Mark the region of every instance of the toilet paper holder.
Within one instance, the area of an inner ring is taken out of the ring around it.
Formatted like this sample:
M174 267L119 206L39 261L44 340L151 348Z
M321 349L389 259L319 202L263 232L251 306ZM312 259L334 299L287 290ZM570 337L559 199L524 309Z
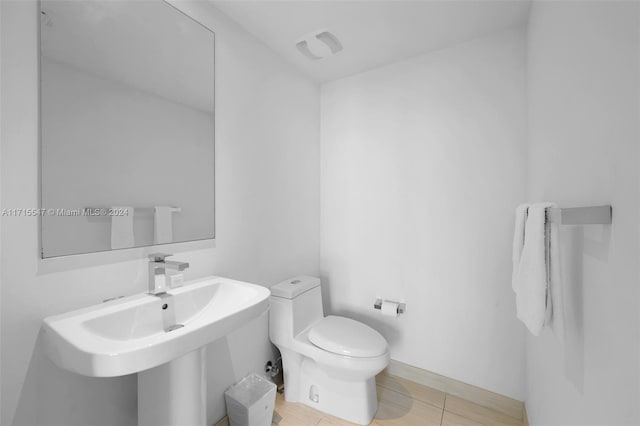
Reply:
M396 303L398 304L397 313L401 314L405 313L406 309L406 304L393 301L389 301L389 302ZM382 309L383 299L379 298L375 301L374 306L374 308L380 310Z

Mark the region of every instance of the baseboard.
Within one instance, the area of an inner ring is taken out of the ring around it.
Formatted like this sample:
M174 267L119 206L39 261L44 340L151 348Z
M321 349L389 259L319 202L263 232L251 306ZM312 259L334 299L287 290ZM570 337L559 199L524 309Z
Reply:
M524 414L524 402L502 395L462 382L419 368L395 360L391 360L389 365L385 371L389 374L396 376L436 389L508 415L517 419L523 420L526 416Z

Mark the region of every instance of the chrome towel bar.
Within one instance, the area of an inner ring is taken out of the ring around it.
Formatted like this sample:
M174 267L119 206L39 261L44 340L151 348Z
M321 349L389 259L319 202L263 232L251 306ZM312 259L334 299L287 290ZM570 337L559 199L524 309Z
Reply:
M612 224L612 205L605 205L603 206L595 206L568 208L546 208L546 221L548 222L566 225L578 225L601 224Z

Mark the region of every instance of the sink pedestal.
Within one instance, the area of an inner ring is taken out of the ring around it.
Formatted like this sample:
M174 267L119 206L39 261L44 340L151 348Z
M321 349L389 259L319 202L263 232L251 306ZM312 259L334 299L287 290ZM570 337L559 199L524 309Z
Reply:
M205 347L201 348L154 368L138 372L138 426L206 426L206 386L204 357Z

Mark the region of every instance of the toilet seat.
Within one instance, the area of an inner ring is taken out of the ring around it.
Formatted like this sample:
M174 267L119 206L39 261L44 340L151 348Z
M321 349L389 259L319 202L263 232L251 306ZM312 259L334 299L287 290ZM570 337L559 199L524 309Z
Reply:
M387 350L387 343L384 337L375 330L360 322L347 318L335 316L327 316L321 320L311 328L308 334L309 341L314 345L326 351L340 355L346 356L366 358L379 356L385 354Z

